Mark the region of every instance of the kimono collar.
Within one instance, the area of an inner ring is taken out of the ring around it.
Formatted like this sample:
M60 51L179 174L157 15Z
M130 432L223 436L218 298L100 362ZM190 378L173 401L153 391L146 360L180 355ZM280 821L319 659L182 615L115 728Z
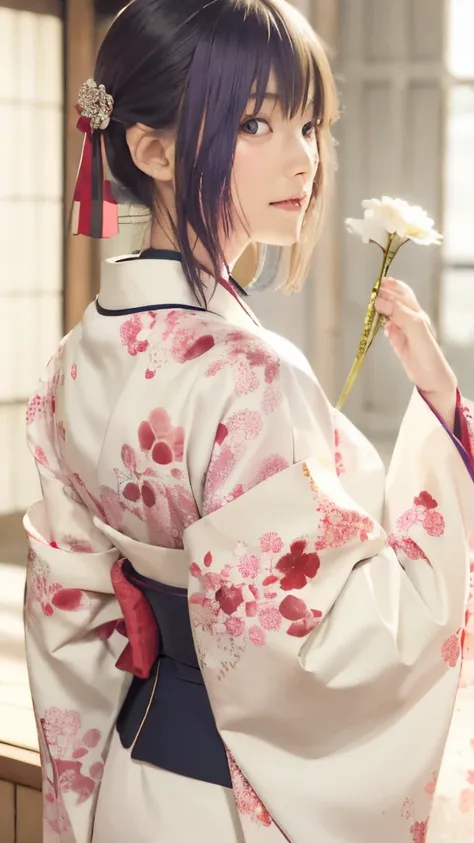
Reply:
M172 252L154 252L150 251L140 256L128 256L106 260L102 265L100 289L96 305L99 312L107 316L124 315L125 313L177 307L203 309L189 286L182 267L179 255ZM260 327L260 323L250 309L246 305L231 281L221 278L217 284L210 276L204 276L203 280L206 293L207 310L240 327Z

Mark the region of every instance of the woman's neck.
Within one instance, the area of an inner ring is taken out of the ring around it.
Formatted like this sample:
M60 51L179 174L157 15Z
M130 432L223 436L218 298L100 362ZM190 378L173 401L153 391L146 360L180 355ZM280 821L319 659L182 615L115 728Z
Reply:
M150 237L150 247L159 250L169 250L180 251L176 238L169 221L165 222L154 218L151 228ZM249 244L250 240L246 234L243 238L239 238L234 234L231 238L227 239L223 247L224 256L226 264L230 269L233 266ZM213 271L209 255L201 242L195 236L191 229L189 231L189 241L192 246L195 259L213 275Z

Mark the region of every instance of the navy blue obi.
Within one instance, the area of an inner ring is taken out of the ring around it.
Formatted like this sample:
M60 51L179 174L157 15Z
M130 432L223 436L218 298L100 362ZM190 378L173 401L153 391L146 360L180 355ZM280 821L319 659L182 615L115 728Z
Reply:
M117 720L117 728L123 746L131 751L132 758L183 776L231 788L231 781L225 748L217 729L195 651L190 622L186 590L167 586L143 577L136 573L130 563L126 562L123 569L125 576L142 591L149 601L160 629L160 653L149 679L134 678Z

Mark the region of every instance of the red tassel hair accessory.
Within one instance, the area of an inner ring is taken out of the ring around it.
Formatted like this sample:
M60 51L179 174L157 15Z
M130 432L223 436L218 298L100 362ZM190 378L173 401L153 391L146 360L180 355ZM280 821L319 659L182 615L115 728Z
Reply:
M98 86L94 80L90 79L80 87L76 109L79 114L77 128L85 134L84 144L73 197L72 228L73 234L80 234L99 239L111 238L118 234L118 207L112 191L110 181L105 178L106 166L105 146L103 132L109 125L114 107L114 100L102 84Z

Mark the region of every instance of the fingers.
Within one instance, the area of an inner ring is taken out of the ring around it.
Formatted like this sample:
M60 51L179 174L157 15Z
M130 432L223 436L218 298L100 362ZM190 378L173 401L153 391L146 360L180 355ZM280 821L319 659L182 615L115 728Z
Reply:
M392 278L383 278L379 294L381 297L391 301L397 300L416 311L421 311L420 305L411 287L402 281Z
M402 281L391 278L384 278L382 283L379 294L375 302L375 307L378 312L394 321L393 316L394 308L398 313L398 318L403 319L404 312L403 307L417 314L421 317L423 325L427 327L436 339L436 333L427 314L422 309L411 287ZM401 310L395 307L396 304L402 305ZM405 316L410 316L406 312ZM396 320L395 324L399 324Z
M412 307L408 306L396 298L390 299L383 297L378 297L375 302L376 310L382 315L389 318L391 323L402 329L406 333L420 327L426 330L427 324L427 319L424 313L421 309L415 311Z

